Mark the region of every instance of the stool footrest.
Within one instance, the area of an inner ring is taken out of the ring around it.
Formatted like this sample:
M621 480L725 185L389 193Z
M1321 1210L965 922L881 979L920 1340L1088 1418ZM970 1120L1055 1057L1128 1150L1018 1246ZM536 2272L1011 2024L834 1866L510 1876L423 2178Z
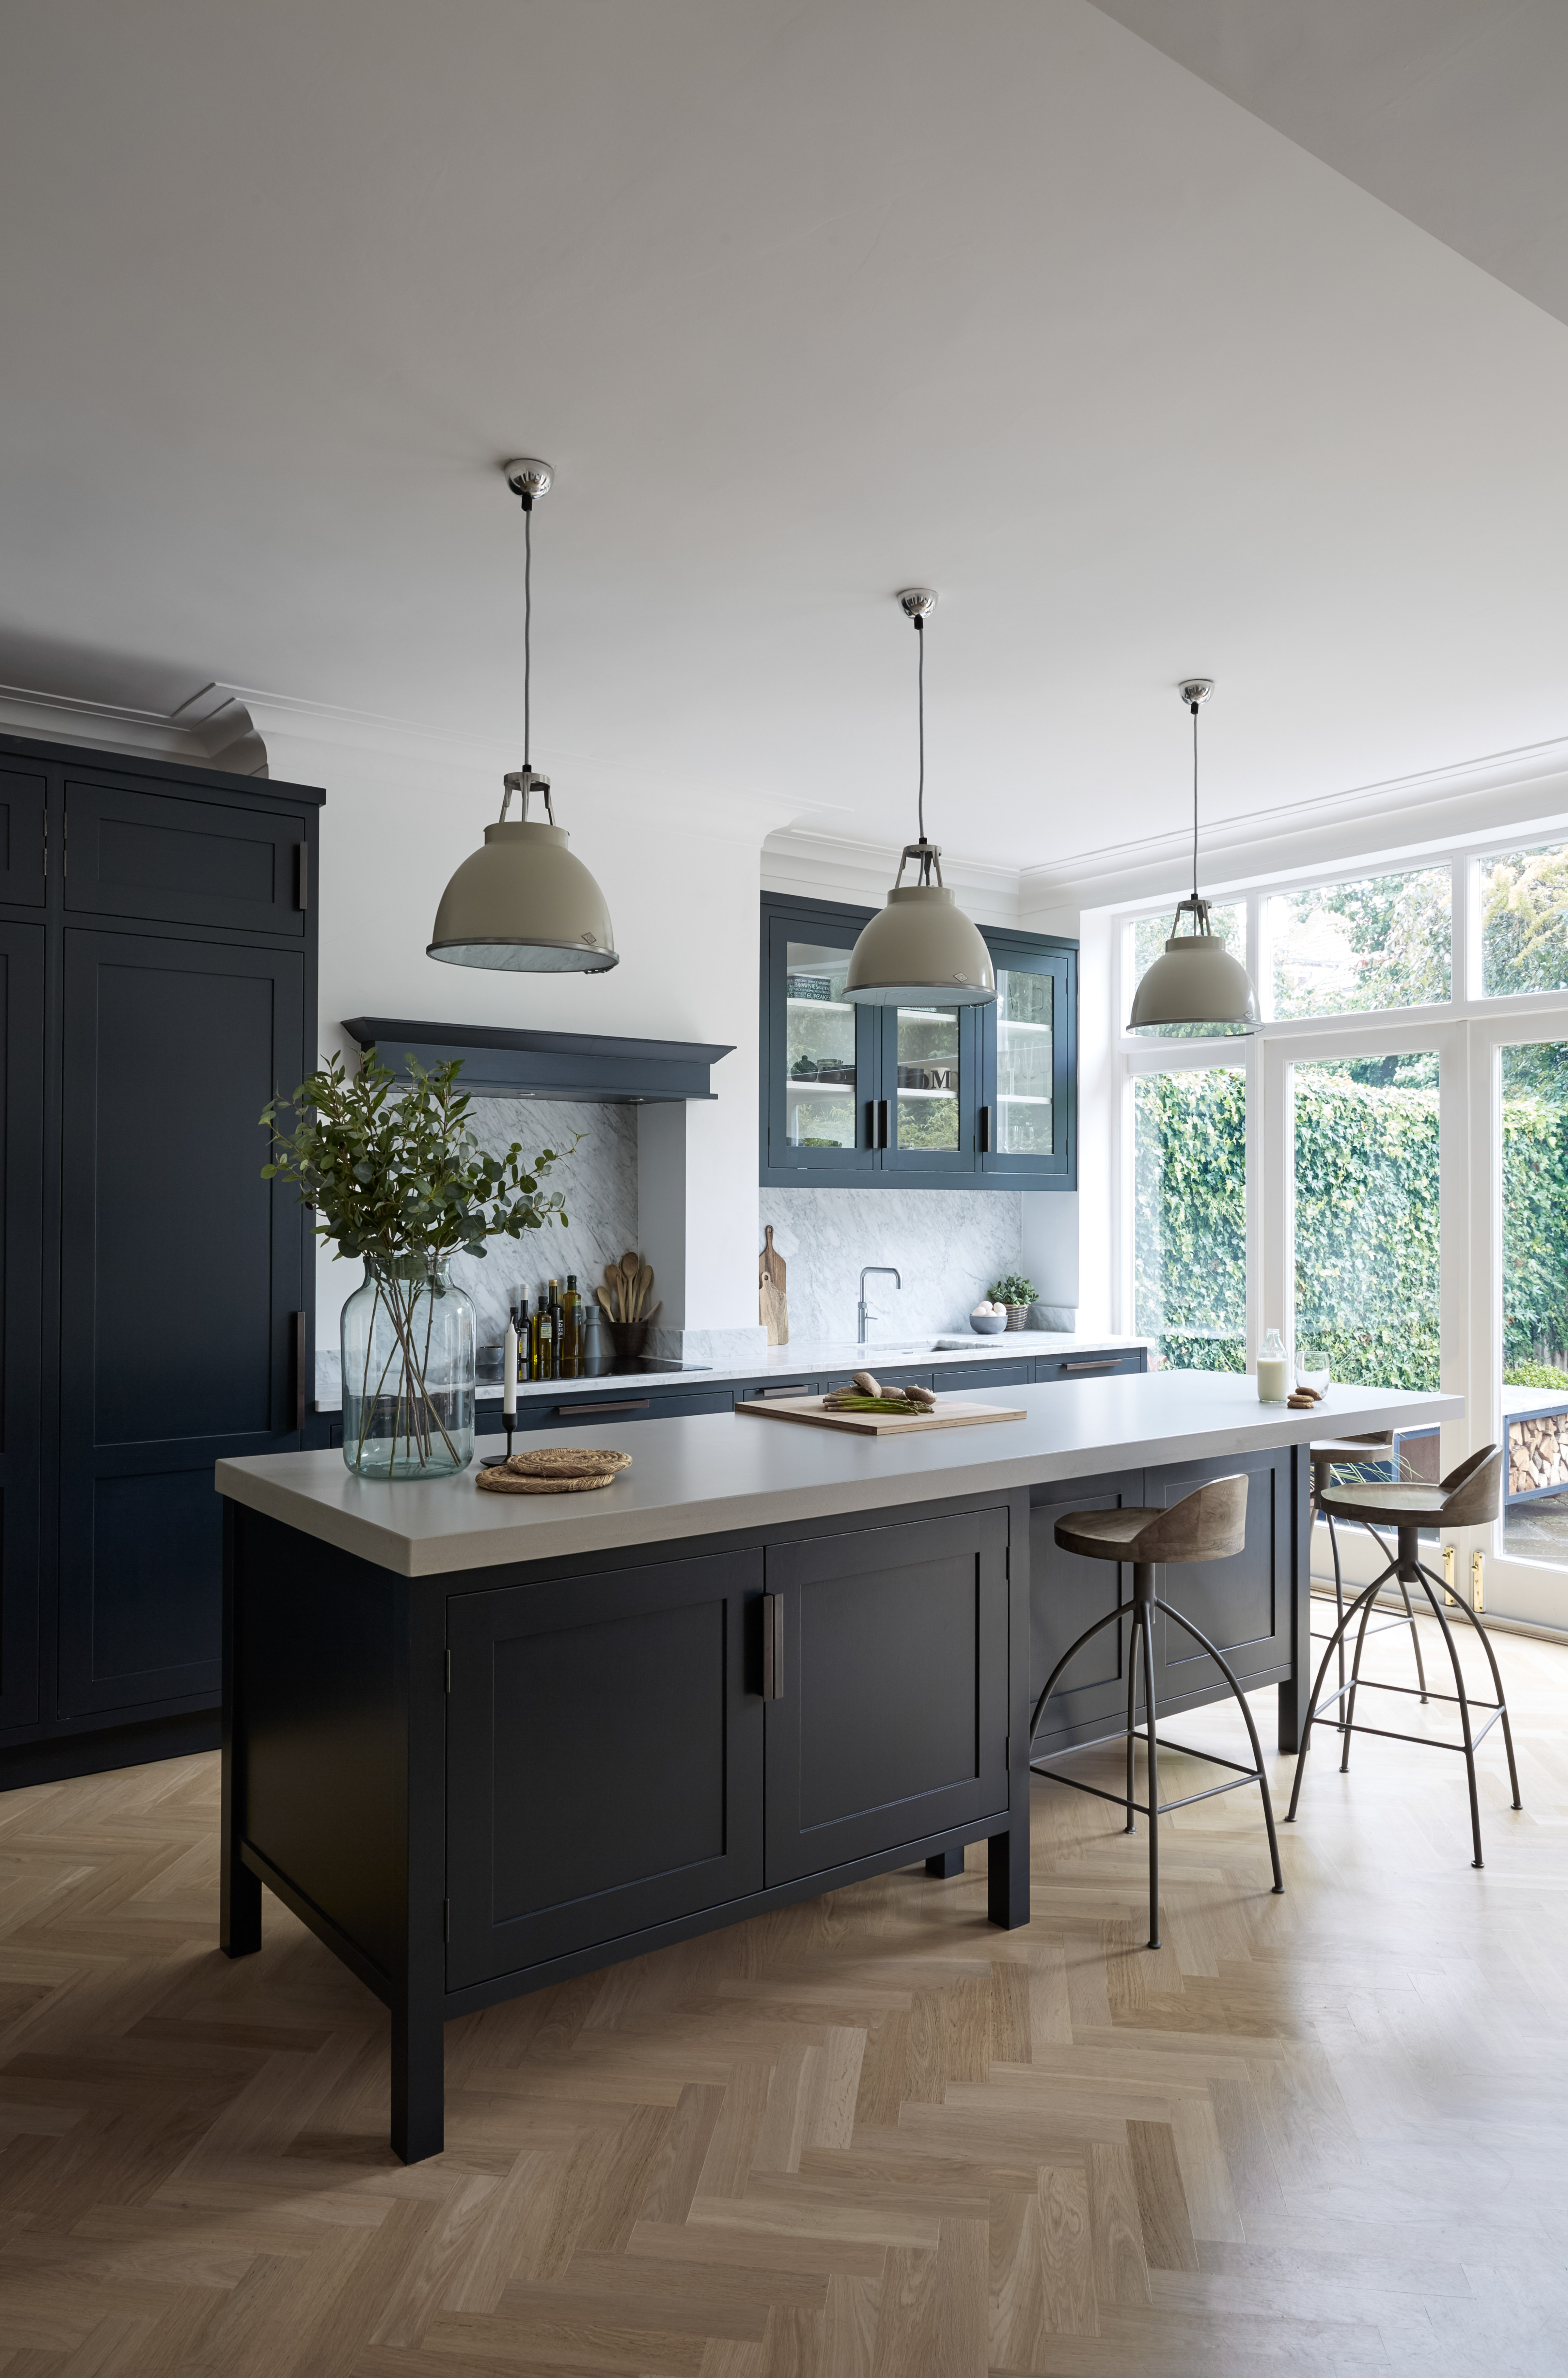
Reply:
M1264 1779L1260 1771L1212 1753L1174 1743L1155 1735L1155 1749L1195 1758L1237 1770L1232 1779L1183 1797L1161 1802L1154 1809L1121 1794L1112 1793L1066 1774L1044 1762L1030 1760L1030 1772L1148 1816L1156 1816ZM1134 1741L1146 1741L1146 1736L1137 1733Z
M1466 1747L1464 1742L1450 1742L1436 1737L1372 1726L1359 1721L1328 1720L1322 1721L1329 1730L1342 1734L1363 1733L1417 1744L1425 1747L1448 1748L1465 1756ZM1472 1734L1469 1749L1477 1748L1490 1728L1503 1713L1501 1706L1495 1706L1482 1726ZM1442 1696L1454 1700L1455 1696Z

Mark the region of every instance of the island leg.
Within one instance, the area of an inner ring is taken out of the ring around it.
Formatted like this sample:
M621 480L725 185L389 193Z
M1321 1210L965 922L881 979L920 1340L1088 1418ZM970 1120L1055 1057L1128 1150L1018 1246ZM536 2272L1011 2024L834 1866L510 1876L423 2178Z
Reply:
M225 1497L223 1505L223 1561L220 1947L226 1956L236 1957L259 1951L261 1944L261 1885L258 1878L243 1864L241 1854L244 1822L240 1771L239 1716L235 1689L235 1622L236 1578L234 1506Z
M407 2165L442 2153L444 2144L444 2023L438 2002L434 2008L417 2007L406 1995L392 2010L390 2139L394 2153Z
M927 1874L937 1879L953 1879L964 1874L965 1868L965 1850L962 1844L957 1847L928 1856L925 1863Z
M1004 1929L1017 1928L1030 1921L1029 1829L1026 1821L987 1839L987 1917L994 1924Z

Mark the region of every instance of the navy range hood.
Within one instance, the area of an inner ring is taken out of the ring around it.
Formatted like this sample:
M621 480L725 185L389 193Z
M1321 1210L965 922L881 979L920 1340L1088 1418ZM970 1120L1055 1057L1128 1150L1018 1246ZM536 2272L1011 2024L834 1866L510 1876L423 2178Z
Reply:
M735 1046L364 1016L344 1021L342 1027L364 1050L374 1049L381 1063L401 1079L410 1079L409 1059L429 1071L456 1057L463 1062L461 1087L472 1096L605 1103L667 1102L712 1099L709 1070Z

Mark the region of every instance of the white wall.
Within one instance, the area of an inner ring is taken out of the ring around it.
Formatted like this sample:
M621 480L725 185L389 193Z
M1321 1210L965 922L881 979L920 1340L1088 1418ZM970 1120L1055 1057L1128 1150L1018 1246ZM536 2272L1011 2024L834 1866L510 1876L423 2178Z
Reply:
M340 1021L363 1013L423 1020L622 1034L734 1044L712 1072L715 1102L643 1112L639 1179L667 1328L745 1333L736 1351L760 1345L757 1308L758 901L760 847L769 820L747 798L679 814L649 806L632 788L610 798L559 785L558 817L606 894L621 963L604 976L494 974L437 964L425 955L437 902L447 880L499 811L501 762L370 731L363 742L286 712L277 720L261 716L271 778L325 786L319 874L321 1048L353 1054ZM350 1267L323 1256L318 1272L317 1343L330 1350Z

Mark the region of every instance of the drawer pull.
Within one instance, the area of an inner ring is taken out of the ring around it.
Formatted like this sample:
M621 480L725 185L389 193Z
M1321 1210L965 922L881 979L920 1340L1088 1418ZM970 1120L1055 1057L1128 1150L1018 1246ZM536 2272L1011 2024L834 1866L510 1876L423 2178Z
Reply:
M772 1387L756 1391L752 1399L762 1400L772 1398L793 1397L804 1395L809 1391L805 1382L788 1386Z
M779 1700L783 1695L784 1652L784 1600L782 1595L765 1593L761 1598L763 1639L763 1664L762 1699L768 1701Z
M602 1414L645 1411L650 1408L651 1399L602 1401L596 1399L583 1399L554 1407L557 1416L591 1419Z
M1066 1362L1063 1366L1065 1373L1083 1373L1118 1369L1120 1358L1106 1358L1098 1361L1078 1362Z

